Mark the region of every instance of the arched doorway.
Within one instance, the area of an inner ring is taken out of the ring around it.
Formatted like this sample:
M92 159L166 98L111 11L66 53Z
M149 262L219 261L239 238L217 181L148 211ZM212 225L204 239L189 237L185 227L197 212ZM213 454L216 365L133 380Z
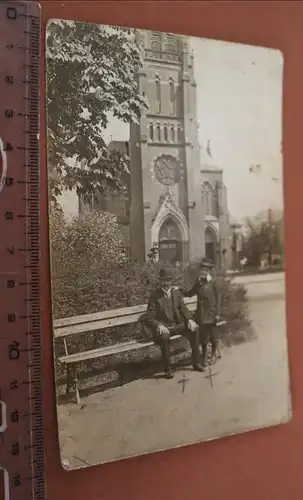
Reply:
M160 260L164 262L168 262L174 265L178 262L182 262L182 240L180 231L178 226L174 219L169 216L163 223L160 229L159 234L159 242Z
M205 231L205 257L209 260L214 264L216 263L216 253L217 239L215 231L211 228L207 227Z

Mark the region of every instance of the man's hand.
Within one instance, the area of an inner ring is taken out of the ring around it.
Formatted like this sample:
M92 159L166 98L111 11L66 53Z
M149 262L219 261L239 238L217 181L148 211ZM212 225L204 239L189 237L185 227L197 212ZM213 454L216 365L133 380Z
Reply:
M194 321L190 319L188 322L188 329L192 332L197 331L195 330L199 327L198 326L195 321Z
M215 321L217 324L220 320L220 317L221 316L217 315L215 317Z
M168 328L163 325L159 325L157 329L159 334L161 335L165 335L169 334L169 332Z

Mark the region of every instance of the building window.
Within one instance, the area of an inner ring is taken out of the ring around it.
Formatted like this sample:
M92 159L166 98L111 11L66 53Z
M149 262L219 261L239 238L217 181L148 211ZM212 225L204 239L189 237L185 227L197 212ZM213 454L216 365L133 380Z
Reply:
M155 140L154 139L154 131L153 124L150 124L149 127L149 136L151 141Z
M167 126L164 126L164 141L167 142L168 140L168 131Z
M163 223L160 229L159 234L159 240L180 240L181 238L180 232L178 227L177 227L176 223L173 219L169 217Z
M217 216L216 203L216 199L214 191L210 184L208 182L204 182L202 186L202 201L204 209L204 215L208 216L209 215L213 216Z
M156 130L156 138L159 143L161 140L161 134L160 125L157 125Z
M173 142L175 142L175 131L174 126L171 126L170 130L171 140Z
M181 233L179 228L176 223L172 218L168 218L162 225L159 232L159 240L160 260L163 262L168 262L174 265L182 260L182 256Z
M161 112L161 86L159 78L157 77L155 82L156 92L156 112L159 113Z
M174 81L171 79L169 79L169 98L171 109L172 112L175 113L175 88Z
M166 52L175 53L176 51L176 45L172 43L167 43L165 47Z
M170 79L169 82L169 98L171 103L174 103L175 98L174 87L174 83L172 79Z
M178 127L177 134L178 143L182 143L182 132L181 127Z
M180 182L181 176L181 166L179 161L175 157L170 155L165 154L161 155L154 160L154 175L156 180L160 183L165 186L171 186L176 184Z

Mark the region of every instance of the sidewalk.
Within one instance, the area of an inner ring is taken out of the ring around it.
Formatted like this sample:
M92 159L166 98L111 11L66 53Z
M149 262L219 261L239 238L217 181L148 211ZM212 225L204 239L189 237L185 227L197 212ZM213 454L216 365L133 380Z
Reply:
M285 313L283 300L265 302L261 300L251 303L251 319L257 334L257 340L236 346L224 350L223 358L213 368L213 387L207 377L208 373L199 373L192 371L190 367L178 370L173 380L164 380L159 373L150 378L140 379L110 390L95 393L83 398L83 406L79 407L71 403L58 407L61 458L65 459L74 467L81 467L84 461L90 465L113 460L215 438L288 421L289 414L287 351L285 328ZM186 381L185 391L182 385L182 380Z
M284 273L270 273L262 275L242 276L233 277L232 281L233 283L242 284L247 290L247 295L250 300L264 300L285 299L285 284Z
M232 282L235 283L242 284L244 285L253 283L254 284L260 283L261 284L271 282L283 282L284 284L285 278L285 272L278 272L276 273L269 273L263 274L247 275L243 276L239 275L235 275L231 277Z

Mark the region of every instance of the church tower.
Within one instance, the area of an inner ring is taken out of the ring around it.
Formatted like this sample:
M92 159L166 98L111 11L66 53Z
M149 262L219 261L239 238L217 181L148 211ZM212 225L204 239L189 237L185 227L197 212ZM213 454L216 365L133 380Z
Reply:
M157 32L138 31L136 37L143 54L144 63L138 74L138 84L141 92L145 93L149 102L149 109L141 118L138 124L131 124L130 135L131 176L130 185L130 232L131 255L134 260L144 261L150 249L154 246L159 246L161 259L173 262L184 261L203 256L205 251L204 218L201 190L200 165L200 151L198 140L196 110L196 84L194 76L194 60L185 37Z

